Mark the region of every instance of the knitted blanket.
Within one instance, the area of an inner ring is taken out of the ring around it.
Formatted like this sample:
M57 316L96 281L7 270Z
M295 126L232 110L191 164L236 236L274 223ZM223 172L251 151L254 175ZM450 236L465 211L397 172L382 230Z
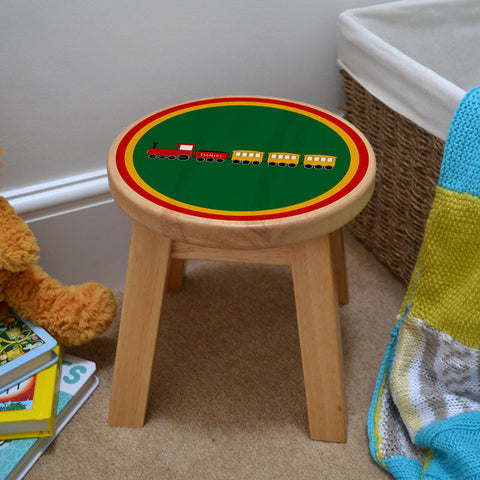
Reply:
M397 479L408 480L480 480L480 87L468 92L458 107L451 124L445 147L442 167L433 205L427 223L423 244L379 373L368 418L368 429L371 453L374 459Z

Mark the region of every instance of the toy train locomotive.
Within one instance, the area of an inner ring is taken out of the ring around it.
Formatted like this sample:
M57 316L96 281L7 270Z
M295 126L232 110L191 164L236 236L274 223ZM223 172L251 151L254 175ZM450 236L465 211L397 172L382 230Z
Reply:
M200 162L204 161L222 163L229 159L229 152L215 151L195 150L196 144L187 144L177 143L177 149L172 149L158 148L156 141L151 149L150 147L147 152L148 157L152 159L176 159L184 161L193 158ZM301 154L281 152L271 152L267 154L267 164L270 166L278 166L283 167L288 166L292 168L296 167L300 163ZM233 164L256 165L260 165L263 161L266 152L251 150L233 150L231 160ZM308 169L313 168L320 169L324 168L328 170L334 168L337 156L313 154L303 155L303 167Z

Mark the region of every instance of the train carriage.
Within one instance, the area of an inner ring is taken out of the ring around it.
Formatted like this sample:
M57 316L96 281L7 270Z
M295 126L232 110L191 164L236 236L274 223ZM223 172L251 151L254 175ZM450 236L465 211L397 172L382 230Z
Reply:
M251 164L256 165L260 165L263 160L264 152L249 150L234 150L232 156L232 163L237 164L241 163L245 165Z
M209 162L213 162L222 163L226 160L228 159L228 153L226 152L212 151L197 151L195 154L195 159L200 162L204 161Z
M333 156L325 155L313 154L315 155L304 155L304 168L313 168L320 169L324 168L328 170L333 169L335 165L337 157Z
M272 152L268 154L267 165L273 166L277 165L283 167L288 165L288 166L293 168L297 166L299 162L300 158L300 154L293 153L279 152Z

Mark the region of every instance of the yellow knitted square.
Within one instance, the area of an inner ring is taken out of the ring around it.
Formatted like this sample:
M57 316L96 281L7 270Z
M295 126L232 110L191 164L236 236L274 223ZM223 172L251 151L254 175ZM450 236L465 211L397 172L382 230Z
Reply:
M480 263L478 259L480 252L480 198L466 193L460 193L437 186L434 203L427 224L424 242L417 263L416 271L419 277L413 277L410 290L413 294L411 307L413 315L428 324L446 333L470 347L480 348Z

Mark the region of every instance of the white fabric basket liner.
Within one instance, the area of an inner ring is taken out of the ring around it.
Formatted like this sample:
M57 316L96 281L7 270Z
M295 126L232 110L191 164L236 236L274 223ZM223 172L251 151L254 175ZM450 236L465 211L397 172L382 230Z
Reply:
M480 0L404 0L368 7L348 10L340 14L338 22L338 64L371 94L398 113L439 138L446 139L451 120L458 104L468 90L480 85Z

